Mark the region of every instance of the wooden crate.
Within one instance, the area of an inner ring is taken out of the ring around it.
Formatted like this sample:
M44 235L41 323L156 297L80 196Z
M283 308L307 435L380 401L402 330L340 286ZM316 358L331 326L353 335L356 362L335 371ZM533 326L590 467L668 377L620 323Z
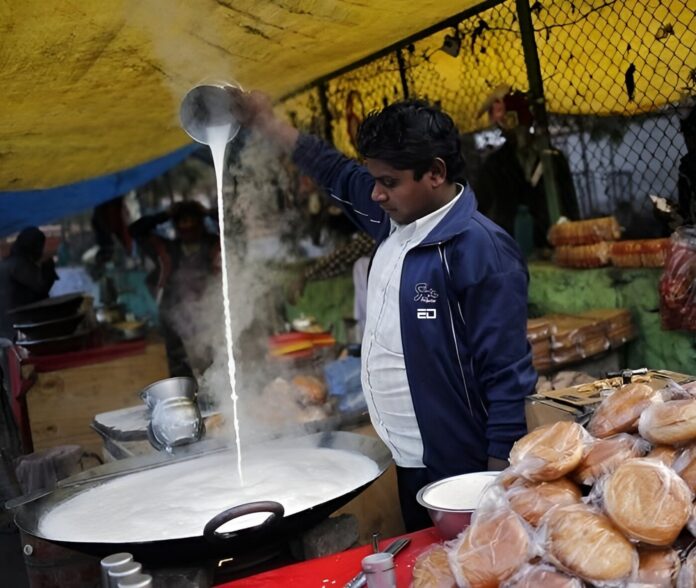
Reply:
M139 390L159 379L168 377L166 355L163 343L153 343L148 345L143 353L106 362L40 374L36 383L27 394L28 412L35 451L64 444L79 444L87 451L101 454L102 439L89 427L95 414L132 406L141 402L138 396Z

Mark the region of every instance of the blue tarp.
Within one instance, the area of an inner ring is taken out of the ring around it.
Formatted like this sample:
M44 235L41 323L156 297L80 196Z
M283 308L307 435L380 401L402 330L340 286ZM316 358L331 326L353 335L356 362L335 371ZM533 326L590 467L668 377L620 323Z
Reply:
M124 194L142 185L159 176L182 161L200 146L194 143L164 156L133 168L68 185L50 189L0 192L0 237L13 234L28 226L45 224L90 208Z

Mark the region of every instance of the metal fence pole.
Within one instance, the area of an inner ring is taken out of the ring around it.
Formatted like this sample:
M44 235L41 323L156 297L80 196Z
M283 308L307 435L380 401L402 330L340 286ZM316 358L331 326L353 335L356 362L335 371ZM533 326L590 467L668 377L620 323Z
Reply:
M534 116L534 127L540 141L542 150L541 155L545 193L549 215L551 223L555 223L560 216L560 190L552 158L552 149L548 127L548 119L546 111L542 77L531 14L529 0L515 0L520 29L521 38L529 85L529 92L530 102Z

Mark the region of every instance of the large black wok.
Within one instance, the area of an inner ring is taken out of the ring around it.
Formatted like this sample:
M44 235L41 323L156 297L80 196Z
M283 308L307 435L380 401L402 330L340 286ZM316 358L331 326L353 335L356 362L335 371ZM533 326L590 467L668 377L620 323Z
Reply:
M283 516L283 506L275 502L254 502L232 508L217 515L207 524L202 534L193 537L129 543L106 543L57 541L39 531L41 517L61 503L84 491L91 489L116 477L156 467L162 467L211 453L196 451L185 456L162 461L162 456L128 459L97 467L62 481L61 486L50 493L14 508L15 522L24 533L85 553L102 557L117 552L126 551L133 554L136 560L147 565L157 565L207 560L244 555L275 544L279 545L320 522L360 493L384 472L391 462L390 453L380 440L356 434L339 431L313 434L309 436L272 441L262 446L269 451L278 448L308 448L321 447L354 451L372 459L378 465L378 472L373 480L339 497L287 517ZM229 533L217 533L217 529L229 520L253 512L269 512L269 517L261 525ZM233 453L231 449L224 448L213 451ZM172 520L177 515L173 511Z

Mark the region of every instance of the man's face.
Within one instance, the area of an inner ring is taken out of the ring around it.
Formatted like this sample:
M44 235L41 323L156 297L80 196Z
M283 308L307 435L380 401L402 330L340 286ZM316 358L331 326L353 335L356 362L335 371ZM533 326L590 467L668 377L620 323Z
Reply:
M375 180L375 184L372 194L372 200L379 204L392 220L399 224L408 224L428 214L437 208L431 175L431 171L426 172L420 180L415 180L413 170L398 170L382 160L367 158L365 163L368 170Z
M177 221L175 227L177 236L183 243L190 243L198 241L202 238L203 232L203 224L200 218L192 217L182 217Z

